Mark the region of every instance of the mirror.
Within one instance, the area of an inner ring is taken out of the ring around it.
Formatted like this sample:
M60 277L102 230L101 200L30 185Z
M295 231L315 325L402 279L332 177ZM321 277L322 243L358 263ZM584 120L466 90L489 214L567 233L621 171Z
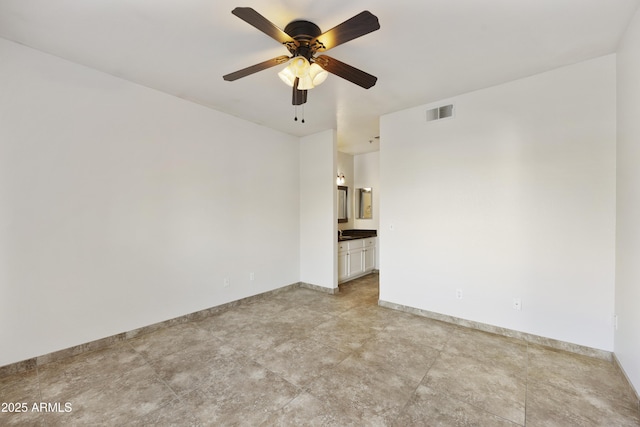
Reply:
M344 186L338 186L337 197L338 201L337 205L338 213L338 223L343 223L348 222L348 210L347 197L348 187Z
M356 201L356 219L372 219L372 188L359 188L355 190Z

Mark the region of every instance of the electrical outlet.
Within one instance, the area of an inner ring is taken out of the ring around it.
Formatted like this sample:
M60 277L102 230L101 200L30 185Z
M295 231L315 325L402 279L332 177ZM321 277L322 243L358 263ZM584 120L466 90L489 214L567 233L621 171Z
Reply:
M513 298L513 309L519 311L521 311L522 307L522 302L520 298Z
M250 281L254 281L255 279L255 274L252 272L250 272L249 275L249 279Z
M225 277L223 281L223 285L224 287L228 287L230 286L230 282L229 278Z
M458 299L462 299L463 297L463 293L462 289L456 289L456 298Z

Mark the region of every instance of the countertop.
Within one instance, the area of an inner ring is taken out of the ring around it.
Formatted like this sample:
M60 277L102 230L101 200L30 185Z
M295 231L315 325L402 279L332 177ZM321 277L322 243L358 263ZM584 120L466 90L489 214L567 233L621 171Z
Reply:
M353 229L349 230L342 230L342 237L339 232L338 237L338 242L345 241L354 240L368 238L373 237L377 237L377 230Z

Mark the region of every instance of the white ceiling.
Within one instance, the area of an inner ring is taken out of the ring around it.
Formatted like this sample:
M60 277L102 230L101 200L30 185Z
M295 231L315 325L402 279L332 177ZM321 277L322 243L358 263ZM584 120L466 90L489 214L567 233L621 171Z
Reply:
M614 52L619 41L640 0L293 0L24 0L0 0L0 36L104 72L294 135L302 136L333 128L337 129L339 151L358 153L377 150L380 115L509 81ZM252 7L282 29L294 19L309 19L325 31L364 10L369 10L379 18L381 29L328 51L329 55L378 77L377 85L367 91L336 76L330 76L323 85L310 91L305 110L305 123L295 122L290 89L277 78L279 66L233 82L222 81L223 75L288 52L283 46L230 13L235 6Z

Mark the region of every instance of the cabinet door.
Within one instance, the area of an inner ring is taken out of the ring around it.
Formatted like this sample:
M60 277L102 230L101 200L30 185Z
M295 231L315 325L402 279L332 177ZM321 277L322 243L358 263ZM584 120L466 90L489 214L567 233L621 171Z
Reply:
M374 269L375 265L375 247L368 247L363 250L363 270L366 271L371 271Z
M348 252L339 252L338 257L338 281L340 282L348 278L349 272L349 265Z
M364 271L363 254L364 253L362 248L357 249L350 249L348 253L348 265L349 263L348 271L348 275L351 277L360 274Z

